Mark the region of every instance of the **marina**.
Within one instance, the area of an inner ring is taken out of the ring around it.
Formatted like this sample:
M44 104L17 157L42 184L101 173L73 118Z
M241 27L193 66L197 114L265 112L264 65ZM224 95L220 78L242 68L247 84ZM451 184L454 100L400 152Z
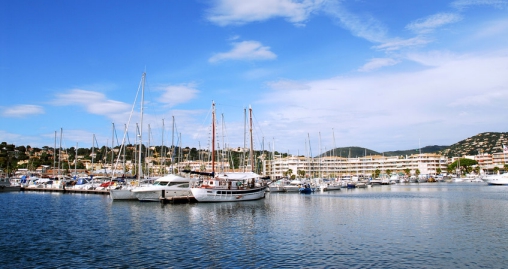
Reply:
M91 267L110 268L128 267L147 268L326 268L507 268L508 262L504 257L508 235L504 231L508 218L508 186L491 186L484 183L417 183L382 185L360 189L347 189L331 192L315 192L311 194L283 193L267 193L265 199L240 202L167 204L111 200L108 196L79 193L68 195L61 192L48 193L31 191L2 193L0 197L3 217L0 226L4 234L0 239L0 258L3 262L2 268L53 268L58 267L87 268Z

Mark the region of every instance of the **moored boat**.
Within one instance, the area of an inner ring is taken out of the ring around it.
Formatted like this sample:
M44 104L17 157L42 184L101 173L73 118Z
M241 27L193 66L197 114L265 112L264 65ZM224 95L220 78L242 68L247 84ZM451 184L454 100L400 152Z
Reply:
M138 200L143 201L159 201L163 190L164 192L164 196L167 197L192 196L192 193L190 189L190 185L191 179L179 176L172 174L156 179L154 183L150 185L137 187L132 189L131 191Z
M253 172L236 172L215 174L215 103L212 103L212 159L212 171L210 174L210 178L203 180L201 184L191 187L191 190L194 197L198 202L234 202L260 199L265 197L265 193L266 187L263 181L261 180L261 176ZM253 162L254 157L252 153L252 132L251 134L251 167L253 168L254 160ZM252 109L249 108L250 116L250 122L251 126L250 130L252 130Z
M508 185L508 173L503 173L505 174L495 175L490 175L485 178L486 182L490 185Z

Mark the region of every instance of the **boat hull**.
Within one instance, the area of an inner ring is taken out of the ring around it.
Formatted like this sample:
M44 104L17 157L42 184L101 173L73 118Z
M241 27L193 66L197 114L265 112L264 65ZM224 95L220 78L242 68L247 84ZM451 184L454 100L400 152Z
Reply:
M236 202L241 201L256 200L261 199L265 197L265 187L261 187L257 188L242 190L234 189L236 190L220 189L215 189L200 187L195 188L191 188L192 194L198 202Z
M115 190L110 190L110 196L112 200L138 200L138 199L133 192L129 189L113 189Z
M139 201L152 201L157 202L159 201L163 191L164 191L164 197L168 198L169 197L173 197L192 196L192 192L191 192L190 188L183 189L181 188L177 189L173 188L160 188L156 189L138 191L134 189L133 191L132 191Z

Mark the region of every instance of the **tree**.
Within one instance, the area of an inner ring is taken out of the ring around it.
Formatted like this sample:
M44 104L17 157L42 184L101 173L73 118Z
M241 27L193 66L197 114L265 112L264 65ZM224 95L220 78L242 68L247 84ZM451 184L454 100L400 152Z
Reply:
M453 172L453 168L451 166L447 166L447 173L450 174Z
M293 172L292 169L288 169L285 173L286 178L287 177L290 177L291 176Z
M493 170L495 174L499 173L500 168L496 166L493 168Z
M409 168L405 168L404 171L404 173L407 175L405 176L410 176L410 174L411 170Z
M474 168L474 172L478 175L480 174L480 166L475 166Z
M374 173L374 178L378 178L381 172L379 169L376 169Z
M392 171L389 169L386 170L387 176L390 176Z
M438 175L441 174L442 170L441 168L437 168L436 171L436 172Z
M477 161L465 158L459 158L459 159L450 164L449 166L451 169L451 171L459 170L459 173L463 173L460 171L472 171L472 168L468 168L468 167L472 167L473 165L477 165L478 163Z
M420 170L418 169L416 169L415 173L417 177L420 175Z

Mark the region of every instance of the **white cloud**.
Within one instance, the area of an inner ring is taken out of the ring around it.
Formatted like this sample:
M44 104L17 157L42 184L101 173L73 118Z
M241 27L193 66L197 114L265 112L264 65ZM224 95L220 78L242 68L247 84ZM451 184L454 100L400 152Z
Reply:
M16 105L18 106L7 107L3 109L2 114L3 117L8 117L21 118L33 115L43 114L45 113L43 107L36 105Z
M435 29L440 27L444 25L454 23L463 19L459 14L449 13L440 13L436 14L430 16L426 18L416 20L407 25L406 28L414 32L419 33L427 33L431 32Z
M387 29L382 23L371 16L365 15L361 16L350 12L343 7L340 2L333 2L329 1L324 5L323 10L325 13L329 14L332 18L337 19L339 24L343 27L348 30L354 35L367 40L371 42L380 43L385 42L387 38L386 37Z
M60 93L55 96L57 97L52 104L65 106L70 105L79 105L85 108L86 111L93 114L109 116L116 113L129 111L131 105L121 102L107 99L103 93L78 89L74 89L64 93Z
M266 136L285 137L277 142L281 148L290 147L289 141L304 141L307 132L313 132L315 137L317 132L328 133L328 145L330 145L331 128L335 128L337 137L337 146L357 145L368 146L370 142L378 147L384 143L405 144L417 141L419 137L433 142L453 134L461 129L470 130L490 130L508 117L508 112L505 105L508 101L508 75L508 52L499 52L488 56L474 57L466 55L451 57L437 65L418 71L387 74L370 74L303 82L293 81L277 81L269 84L274 90L259 104L266 106L263 110L270 111L259 118L274 119L266 126L272 132ZM392 139L402 134L402 138ZM467 117L462 112L468 112Z
M464 9L471 6L476 6L481 5L492 6L498 8L507 8L508 6L508 1L506 0L459 0L452 2L450 5L458 9Z
M277 57L274 53L270 51L270 47L264 46L258 41L244 41L232 43L233 47L229 52L219 53L212 56L209 60L211 63L218 62L226 60L269 60L274 59Z
M447 106L454 107L459 107L482 106L486 106L492 103L497 99L506 100L508 99L508 87L507 85L503 91L497 91L475 94L477 95L472 95L456 98L458 99L452 102Z
M365 65L358 69L358 71L362 72L366 72L381 68L382 67L395 65L400 62L400 61L390 58L373 58L367 63Z
M287 0L265 0L247 1L225 0L217 0L213 2L214 6L208 11L208 20L222 26L233 24L243 24L256 21L264 21L276 17L282 17L292 23L299 25L303 24L305 20L309 17L310 13L319 7L322 1L323 0L305 0L301 1Z
M157 99L158 102L164 103L171 107L175 106L179 104L188 102L188 101L193 99L197 96L199 92L196 88L197 85L193 83L187 84L163 86L158 87L159 90L164 91L160 98Z
M458 60L459 56L456 55L448 51L430 51L426 52L413 52L405 54L405 59L416 62L422 65L427 66L439 66L444 64L453 60Z
M405 48L412 47L416 47L425 45L431 42L431 40L420 36L419 36L407 39L394 38L396 39L389 40L385 42L380 45L374 46L375 49L388 51L392 51L399 50Z

